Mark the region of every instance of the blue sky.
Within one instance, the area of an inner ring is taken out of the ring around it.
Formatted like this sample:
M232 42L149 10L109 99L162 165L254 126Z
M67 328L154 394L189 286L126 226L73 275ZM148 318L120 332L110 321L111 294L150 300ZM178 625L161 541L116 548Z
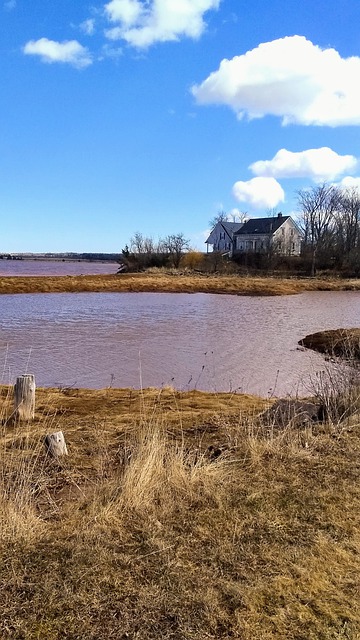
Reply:
M359 187L360 65L360 0L272 0L118 0L86 2L82 0L0 0L1 85L0 100L0 251L120 251L136 230L155 238L182 231L196 248L203 247L209 221L221 208L230 213L245 212L251 217L266 215L270 208L288 214L296 212L296 190L325 181Z

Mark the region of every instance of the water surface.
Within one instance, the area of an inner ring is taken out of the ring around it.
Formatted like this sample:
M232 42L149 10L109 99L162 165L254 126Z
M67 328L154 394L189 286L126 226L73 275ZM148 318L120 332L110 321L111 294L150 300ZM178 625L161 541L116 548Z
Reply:
M10 260L2 259L0 262L0 276L47 276L82 275L115 274L120 266L116 263L108 262L65 261L49 260Z
M237 391L256 393L262 395L304 392L309 384L309 377L325 367L323 357L309 351L298 350L297 341L309 333L324 329L359 326L360 308L360 292L309 292L294 296L270 297L254 297L204 294L104 293L0 295L0 371L3 383L13 382L16 376L27 372L36 374L37 385L101 388L108 386L125 387L139 387L171 385L184 390L195 388L213 391Z

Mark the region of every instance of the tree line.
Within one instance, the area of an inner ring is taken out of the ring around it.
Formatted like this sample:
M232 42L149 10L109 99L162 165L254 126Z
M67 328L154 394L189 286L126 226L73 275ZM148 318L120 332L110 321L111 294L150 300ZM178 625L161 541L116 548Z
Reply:
M171 267L178 268L182 257L185 252L189 251L190 245L190 240L185 237L183 233L179 233L171 234L163 238L156 240L150 236L146 236L140 232L136 232L130 239L130 243L123 249L122 254L127 268L134 270L139 270L154 267Z
M317 268L324 269L331 269L356 275L360 275L360 191L355 187L345 188L330 184L324 183L311 188L299 190L298 195L299 225L303 232L304 236L302 254L311 261L311 273L313 276Z

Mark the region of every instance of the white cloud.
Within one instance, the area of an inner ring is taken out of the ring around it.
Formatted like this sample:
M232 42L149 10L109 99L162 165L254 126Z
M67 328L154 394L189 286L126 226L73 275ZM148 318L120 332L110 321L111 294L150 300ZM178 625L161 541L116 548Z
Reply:
M94 18L90 18L80 23L80 28L85 34L90 36L94 34L95 32L95 20Z
M111 58L115 60L123 56L123 49L120 47L114 47L108 44L104 44L102 48L102 54L99 58L101 61L105 58Z
M105 5L105 11L110 21L116 25L106 31L106 36L111 40L123 39L133 46L140 48L145 48L157 42L174 41L182 37L199 38L205 29L204 14L211 9L217 10L222 0L112 0Z
M333 180L346 172L350 172L356 169L357 165L357 159L351 155L340 155L328 147L321 147L323 148L311 149L300 152L292 152L285 149L280 149L271 160L261 160L251 164L249 168L255 175L278 178L295 178L308 177L317 182Z
M109 18L113 22L120 22L124 26L134 26L144 10L142 3L137 0L112 0L107 4L105 6L105 11Z
M323 125L334 126L360 124L360 94L356 80L360 74L360 58L355 56L343 59L335 49L322 49L302 36L295 35L260 44L258 47L230 60L223 59L218 70L212 73L200 84L192 87L192 92L199 104L225 104L233 109L238 117L261 118L268 114L281 117L283 124Z
M285 200L285 194L280 184L272 177L256 177L246 181L237 181L233 187L233 194L236 199L241 202L245 202L255 208L273 208Z
M83 47L80 43L75 40L60 42L53 41L46 38L42 38L36 41L30 41L24 46L23 51L26 55L36 55L40 56L41 60L46 63L67 63L79 68L83 68L88 66L93 62L87 48Z
M352 189L350 188L355 188L360 190L360 177L346 176L341 180L340 185L342 187Z

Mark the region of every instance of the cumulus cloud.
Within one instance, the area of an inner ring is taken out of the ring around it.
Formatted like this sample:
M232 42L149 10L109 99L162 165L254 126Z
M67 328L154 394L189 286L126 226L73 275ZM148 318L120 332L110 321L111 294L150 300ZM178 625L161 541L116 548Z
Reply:
M346 176L341 180L340 185L341 187L348 188L350 189L355 188L360 190L360 177Z
M283 124L295 123L305 125L322 125L335 126L360 124L360 94L356 80L360 74L360 58L356 56L343 59L334 48L323 49L301 36L295 35L260 44L258 47L230 60L223 59L218 70L212 73L200 84L192 86L192 92L199 104L224 104L232 108L240 119L246 116L251 119L271 115L280 117Z
M95 20L94 18L90 18L83 21L80 25L80 29L87 35L93 35L95 32Z
M145 48L157 42L174 41L182 37L199 38L205 29L204 14L211 9L217 10L222 0L112 0L105 5L105 13L114 26L106 31L106 36L111 40L123 39L133 46L140 48Z
M237 181L233 187L233 194L236 199L241 202L245 202L255 208L273 208L285 200L285 194L281 186L274 177L256 177L246 181Z
M39 55L43 63L67 63L78 68L83 68L88 66L93 62L87 48L83 47L80 43L75 40L60 42L54 41L46 38L42 38L36 41L30 41L24 46L23 51L26 55Z
M346 172L351 172L357 168L357 159L351 155L340 155L328 147L321 147L323 148L310 149L299 152L292 152L285 149L280 149L271 160L260 160L251 164L249 168L255 175L260 176L279 178L300 178L307 177L317 182L333 180Z

